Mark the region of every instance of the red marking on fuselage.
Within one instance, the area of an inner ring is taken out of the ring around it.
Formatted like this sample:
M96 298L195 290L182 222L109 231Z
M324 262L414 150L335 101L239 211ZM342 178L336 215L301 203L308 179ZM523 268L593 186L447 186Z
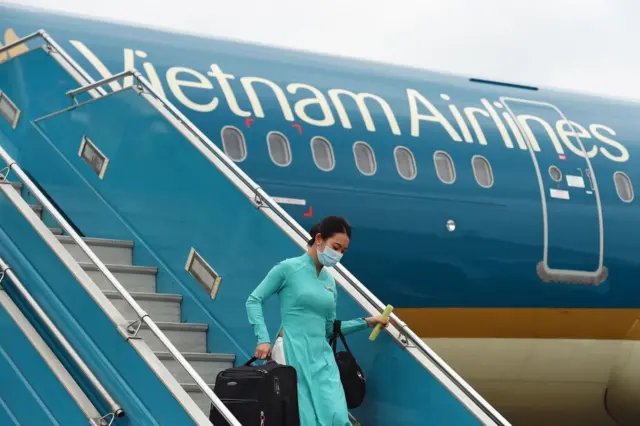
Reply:
M313 215L313 208L314 207L310 206L308 211L303 214L304 217L312 217Z

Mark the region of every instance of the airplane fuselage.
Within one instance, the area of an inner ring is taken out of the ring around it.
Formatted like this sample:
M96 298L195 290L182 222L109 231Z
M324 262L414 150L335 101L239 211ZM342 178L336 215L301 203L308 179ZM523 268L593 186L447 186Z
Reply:
M439 315L471 316L475 310L499 309L510 316L531 315L530 308L573 310L615 310L639 307L636 279L640 270L636 254L640 248L637 203L619 198L613 174L624 172L633 184L640 181L640 171L631 164L638 146L635 121L640 105L525 86L503 84L345 59L86 21L71 26L67 18L3 9L0 25L6 40L44 28L97 80L134 67L141 71L159 92L175 104L221 148L234 149L223 144L222 129L242 135L244 146L234 160L306 228L327 214L345 215L354 226L353 246L343 262L383 300L405 311L409 323L427 336L499 336L499 324L470 329L467 325L428 326ZM555 320L552 331L538 323L501 333L539 337L558 332ZM572 329L565 337L592 336L593 330ZM434 154L443 163L444 180L438 177ZM478 174L490 172L486 184L474 176L474 157ZM606 334L613 339L628 331L622 329ZM122 82L112 82L110 90L122 89ZM362 157L363 170L358 169L356 152ZM273 138L271 153L267 137ZM552 167L561 173L552 177Z

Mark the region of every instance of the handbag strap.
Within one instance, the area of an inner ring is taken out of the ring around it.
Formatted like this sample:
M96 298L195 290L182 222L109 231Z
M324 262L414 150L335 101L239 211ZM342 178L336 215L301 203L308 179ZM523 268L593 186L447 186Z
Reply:
M337 338L340 332L341 326L341 321L339 320L334 320L333 325L333 332L331 337L329 341L330 346L331 346L334 353L335 354L337 350L336 346L337 342Z
M339 337L343 344L347 352L352 356L353 355L349 348L344 335L341 330L341 320L335 320L333 326L333 335L330 340L330 343L332 347L334 354L337 352L337 338Z

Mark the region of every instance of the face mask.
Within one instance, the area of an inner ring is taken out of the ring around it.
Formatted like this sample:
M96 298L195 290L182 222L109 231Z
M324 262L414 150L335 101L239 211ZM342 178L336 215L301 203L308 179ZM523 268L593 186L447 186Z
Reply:
M318 259L323 266L331 267L338 263L342 259L342 254L325 245L324 251L317 251Z

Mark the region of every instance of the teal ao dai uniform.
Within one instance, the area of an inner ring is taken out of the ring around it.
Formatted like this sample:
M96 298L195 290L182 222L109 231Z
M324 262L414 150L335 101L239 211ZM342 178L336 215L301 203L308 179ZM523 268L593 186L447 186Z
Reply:
M298 396L301 426L350 426L344 392L333 353L328 341L333 331L333 323L336 318L337 291L335 280L325 268L317 275L315 260L306 252L301 256L284 260L270 270L264 279L251 294L246 303L248 316L259 344L271 342L264 320L262 305L265 300L276 293L280 298L284 351L286 363L296 369L298 380ZM342 330L345 335L368 328L367 323L361 318L342 322Z

